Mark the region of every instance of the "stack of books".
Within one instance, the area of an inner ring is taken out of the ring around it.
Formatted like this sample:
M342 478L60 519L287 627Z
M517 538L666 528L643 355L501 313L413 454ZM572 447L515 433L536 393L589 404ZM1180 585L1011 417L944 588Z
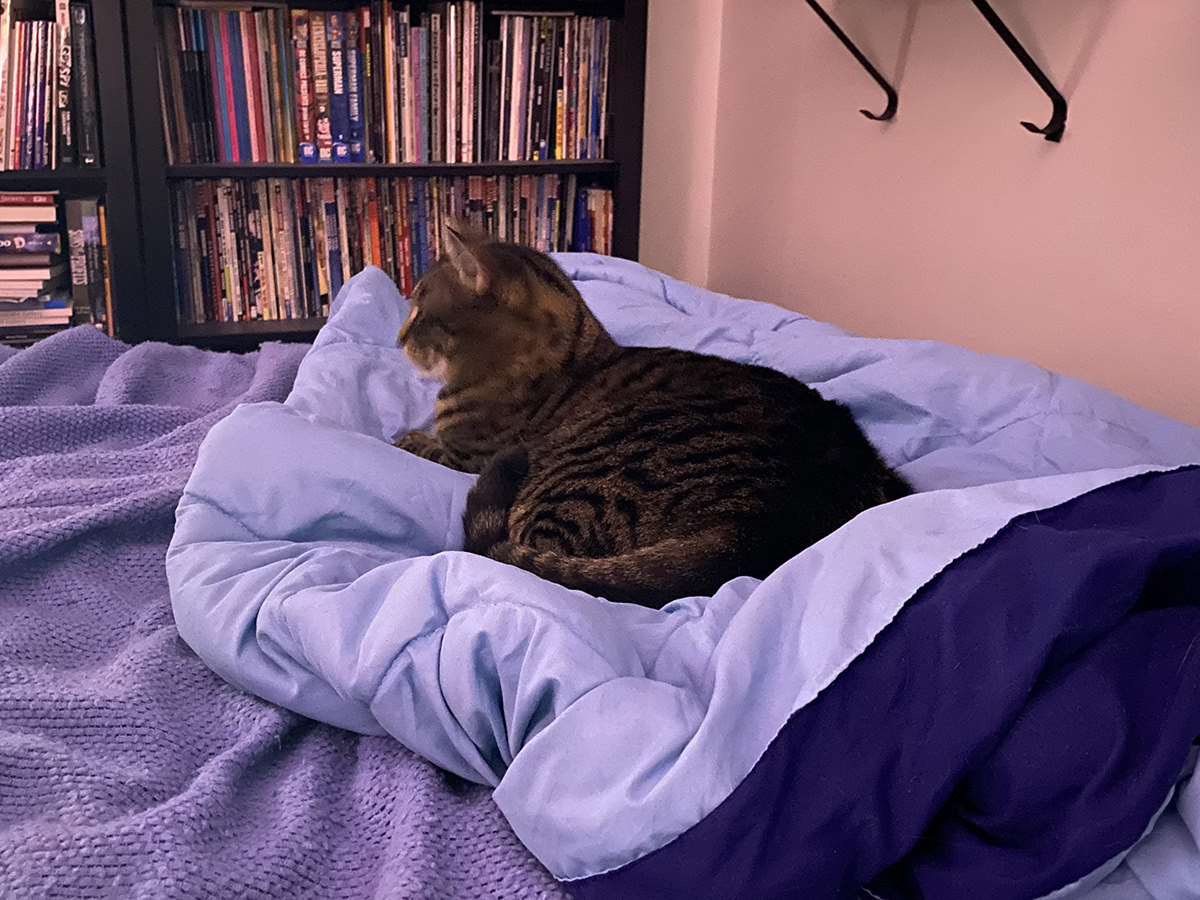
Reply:
M57 198L54 192L26 193L0 192L0 343L26 343L67 327L72 323L73 310L70 268L64 250Z
M35 170L100 165L99 125L95 63L90 3L65 0L3 0L0 4L0 169Z

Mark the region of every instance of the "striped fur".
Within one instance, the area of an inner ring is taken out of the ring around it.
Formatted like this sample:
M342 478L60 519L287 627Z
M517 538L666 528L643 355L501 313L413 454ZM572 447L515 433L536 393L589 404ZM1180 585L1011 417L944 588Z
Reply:
M450 230L450 254L425 276L414 291L413 310L398 339L414 363L432 371L444 366L446 381L436 404L435 435L409 431L396 444L420 455L481 476L467 499L466 548L599 596L657 607L677 597L711 593L729 578L743 574L764 577L792 555L839 527L863 509L909 493L909 486L882 462L846 409L774 370L673 349L619 347L587 308L573 284L551 259L529 248L500 243L461 229Z

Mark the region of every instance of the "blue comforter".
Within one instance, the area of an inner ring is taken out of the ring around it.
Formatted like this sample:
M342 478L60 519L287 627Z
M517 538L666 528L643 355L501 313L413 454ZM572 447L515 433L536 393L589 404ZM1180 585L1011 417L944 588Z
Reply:
M179 633L226 680L294 711L365 734L388 734L450 772L487 785L520 839L576 896L599 898L851 897L865 886L877 897L1028 898L1135 878L1136 854L1125 855L1153 824L1178 820L1172 792L1191 790L1189 746L1200 731L1200 469L1200 433L1091 386L1029 365L931 342L866 339L773 306L716 295L622 260L572 253L558 258L618 343L681 347L778 368L848 406L885 457L919 492L864 513L763 580L735 578L711 597L684 597L660 611L610 603L461 550L461 513L473 479L390 447L395 432L430 425L437 384L422 380L393 344L408 303L379 270L368 269L346 284L284 403L244 404L210 431L179 506L167 567Z

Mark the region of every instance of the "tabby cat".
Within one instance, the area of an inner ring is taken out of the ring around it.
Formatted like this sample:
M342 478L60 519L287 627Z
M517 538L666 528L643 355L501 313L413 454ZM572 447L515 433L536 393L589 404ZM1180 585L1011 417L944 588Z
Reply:
M435 434L408 430L395 444L422 457L481 476L468 496L465 518L466 549L521 567L561 584L614 600L659 607L678 596L708 595L737 574L762 577L866 508L910 493L910 487L880 459L847 410L802 383L771 369L675 349L618 346L586 306L574 285L550 257L526 247L496 241L459 225L447 230L448 253L418 283L397 341L417 366L446 378L435 403Z

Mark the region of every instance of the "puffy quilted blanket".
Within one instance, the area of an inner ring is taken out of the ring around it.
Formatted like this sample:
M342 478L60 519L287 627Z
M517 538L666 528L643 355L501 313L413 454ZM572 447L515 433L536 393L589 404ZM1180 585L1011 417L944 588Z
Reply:
M779 368L849 406L886 458L919 489L915 495L867 511L763 580L736 578L710 597L684 597L658 611L607 602L460 550L463 502L473 479L391 448L387 439L405 428L429 426L437 384L422 380L393 345L408 304L377 269L347 283L285 401L244 404L208 432L180 504L167 567L179 633L226 680L293 711L367 735L386 735L461 778L485 785L519 838L578 898L973 897L1166 897L1197 890L1198 794L1190 778L1192 743L1200 731L1200 431L1142 410L1104 391L1032 366L934 343L864 339L782 309L703 291L623 260L565 254L559 259L619 343L678 346Z

